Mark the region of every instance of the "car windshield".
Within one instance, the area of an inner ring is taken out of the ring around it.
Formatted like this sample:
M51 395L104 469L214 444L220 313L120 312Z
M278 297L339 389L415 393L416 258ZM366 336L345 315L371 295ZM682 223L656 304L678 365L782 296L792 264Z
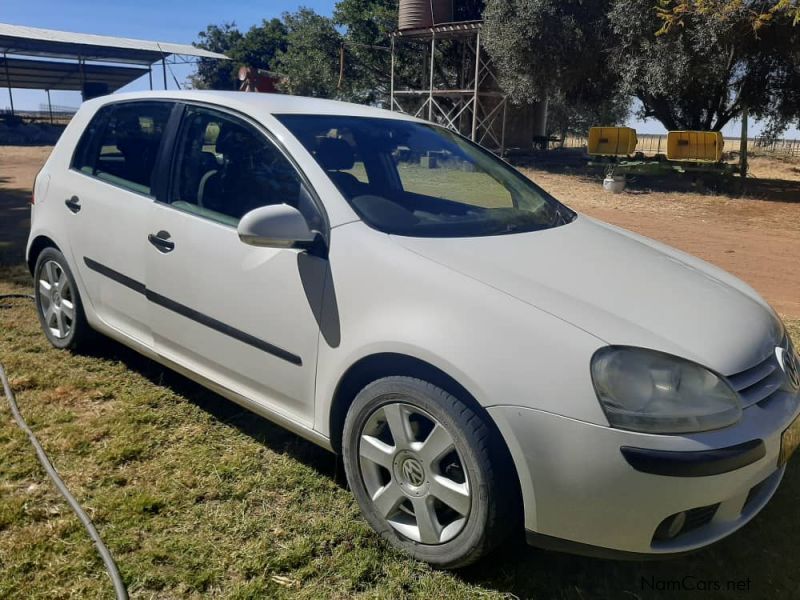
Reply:
M499 235L540 230L568 223L574 219L574 213L508 165L477 145L454 133L438 126L405 120L351 116L290 114L276 116L315 158L353 208L368 225L386 233L420 237L457 237Z

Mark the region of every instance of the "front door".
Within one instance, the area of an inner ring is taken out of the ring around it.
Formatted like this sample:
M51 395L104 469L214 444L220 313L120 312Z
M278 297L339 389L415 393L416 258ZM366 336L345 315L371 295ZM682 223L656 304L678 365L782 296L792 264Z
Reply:
M267 204L286 203L300 208L313 228L321 228L322 220L305 183L277 146L257 127L230 113L190 105L186 107L175 144L171 184L166 203L155 203L150 214L147 256L147 294L156 351L166 358L303 425L313 426L313 404L319 328L317 322L327 261L298 250L252 247L240 241L236 229L239 219L250 210Z
M87 291L87 301L91 302L97 315L105 324L147 346L152 347L147 301L144 293L147 221L154 203L152 190L153 176L165 128L175 103L163 101L136 101L108 105L98 111L80 141L70 169L63 178L53 179L52 197L56 198L67 215L72 260Z

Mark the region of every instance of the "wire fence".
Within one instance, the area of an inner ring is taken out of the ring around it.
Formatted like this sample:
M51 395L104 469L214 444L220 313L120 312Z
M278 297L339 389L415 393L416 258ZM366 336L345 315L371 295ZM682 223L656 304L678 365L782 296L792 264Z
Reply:
M749 147L751 151L762 153L795 157L800 157L800 140L794 139L782 139L772 140L761 137L749 138ZM637 134L638 142L635 151L647 155L666 153L667 145L667 136L654 134ZM569 148L586 148L589 140L584 136L566 136L562 147ZM740 140L736 138L725 138L725 150L730 151L738 151Z
M15 118L23 122L28 123L63 125L67 125L76 112L78 108L63 106L59 106L53 105L51 111L45 103L44 105L40 105L40 110L15 110L12 117L11 109L0 109L0 121L4 122L8 122Z

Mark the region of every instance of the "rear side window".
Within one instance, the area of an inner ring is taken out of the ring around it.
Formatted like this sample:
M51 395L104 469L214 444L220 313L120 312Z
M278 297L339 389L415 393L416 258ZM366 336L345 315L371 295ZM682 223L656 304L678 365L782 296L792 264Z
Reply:
M141 194L151 195L152 182L158 151L173 105L169 102L148 102L118 104L107 106L98 111L81 138L74 157L72 167L88 175Z

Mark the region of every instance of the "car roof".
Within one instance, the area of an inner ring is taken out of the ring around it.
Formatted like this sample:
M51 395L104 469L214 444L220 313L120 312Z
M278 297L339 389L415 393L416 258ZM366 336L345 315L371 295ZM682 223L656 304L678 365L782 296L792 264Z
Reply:
M181 90L154 91L119 93L97 98L90 102L99 106L117 102L144 99L150 100L161 99L193 101L218 105L238 110L252 116L264 115L304 114L352 116L405 120L420 122L420 120L400 112L391 111L369 106L333 100L280 94L203 90Z

